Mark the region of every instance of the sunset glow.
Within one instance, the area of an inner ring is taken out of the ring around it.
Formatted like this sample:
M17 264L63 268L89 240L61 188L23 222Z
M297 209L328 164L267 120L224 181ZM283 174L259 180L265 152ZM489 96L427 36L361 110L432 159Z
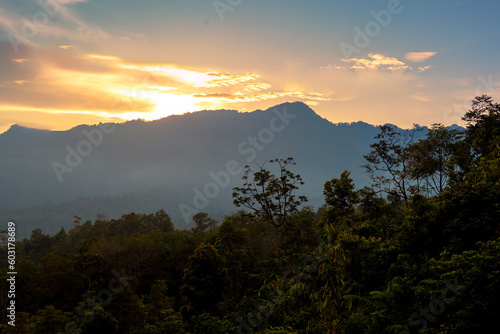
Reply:
M326 3L324 9L298 2L265 4L247 3L226 12L222 18L209 2L198 7L190 7L186 4L150 3L139 10L136 2L111 0L108 7L91 0L59 1L54 13L32 1L20 0L0 10L0 29L4 37L0 39L1 67L7 69L0 78L0 133L13 124L61 130L83 123L137 119L154 120L171 115L207 109L235 109L241 111L264 109L283 102L299 100L312 106L317 113L333 122L365 121L374 124L390 122L407 128L417 121L421 125L462 123L459 115L466 111L471 99L478 94L497 95L500 78L496 48L489 37L494 30L477 27L475 33L486 36L473 47L464 42L459 18L477 10L472 3L461 3L452 8L444 8L444 4L432 5L455 12L457 19L446 24L455 27L434 38L443 19L436 14L427 18L428 24L418 29L411 28L422 20L419 13L431 10L428 3L401 3L401 13L375 34L362 31L366 24L378 24L371 13L387 7L384 1L369 2L357 5ZM37 31L27 35L22 18L33 20L34 14L47 16L47 20L37 26ZM126 13L141 13L133 20L121 20ZM482 10L482 16L496 11ZM323 26L315 27L314 22L323 22ZM293 19L302 15L303 20Z

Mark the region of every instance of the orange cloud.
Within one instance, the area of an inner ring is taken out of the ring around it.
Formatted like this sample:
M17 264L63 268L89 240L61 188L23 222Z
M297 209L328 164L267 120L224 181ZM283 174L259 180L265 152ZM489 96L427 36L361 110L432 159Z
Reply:
M244 73L246 74L233 76L229 74L224 74L216 76L217 79L210 81L207 85L208 87L212 87L231 86L241 83L255 80L259 78L259 75L258 75L254 73Z
M320 69L344 69L347 67L343 66L336 65L328 64L330 65L320 67Z
M281 98L293 98L316 104L322 101L329 101L330 97L318 92L312 92L303 88L297 89L283 89L269 82L260 81L261 74L248 72L234 73L181 66L169 63L138 62L103 54L88 54L77 49L73 52L68 52L63 48L49 50L38 48L27 48L33 66L27 68L26 80L19 80L15 77L0 83L14 82L19 85L8 85L8 92L2 88L0 110L47 114L76 115L127 120L140 118L147 120L154 120L171 115L206 109L226 108L229 103L243 110L246 104ZM29 81L30 84L22 89L17 87ZM25 99L27 93L30 97L29 101Z
M434 56L438 52L411 52L405 54L405 59L406 59L413 62L423 62L430 58Z
M409 97L415 100L422 102L432 102L433 100L433 99L427 96L423 95L419 93L416 94L410 95L409 96Z
M433 67L431 66L427 66L423 67L419 67L418 70L419 73L423 72Z
M87 0L57 0L58 3L63 4L69 4L81 2L87 2Z
M369 54L369 59L358 59L354 58L350 59L342 59L343 62L350 64L352 64L350 68L353 69L371 69L378 70L376 69L397 70L405 70L409 68L406 64L393 57L387 57L383 55L379 54Z
M365 70L363 69L376 70L402 71L407 70L412 68L408 66L403 62L393 57L388 57L384 55L380 54L369 54L368 57L370 58L361 58L341 59L341 61L347 64L347 68Z

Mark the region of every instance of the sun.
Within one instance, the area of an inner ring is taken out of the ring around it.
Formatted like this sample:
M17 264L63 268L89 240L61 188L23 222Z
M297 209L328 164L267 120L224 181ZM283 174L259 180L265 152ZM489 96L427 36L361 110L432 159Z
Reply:
M159 119L176 114L182 114L200 109L200 105L198 99L189 94L177 94L170 91L176 91L176 88L168 87L160 87L157 86L133 91L121 90L114 90L114 93L126 96L130 98L141 102L145 102L151 105L152 109L145 111L134 111L118 114L117 116L126 120L141 119L150 121Z

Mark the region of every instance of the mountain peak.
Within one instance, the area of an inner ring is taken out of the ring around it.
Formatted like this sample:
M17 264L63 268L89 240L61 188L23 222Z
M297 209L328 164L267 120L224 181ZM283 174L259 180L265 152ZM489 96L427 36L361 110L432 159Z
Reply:
M295 101L293 102L286 102L272 107L266 110L266 111L270 111L278 109L278 110L286 108L287 112L294 114L303 116L316 117L323 118L317 114L310 106L305 103L301 101Z
M17 133L22 131L23 132L27 131L29 132L50 131L48 130L44 130L26 127L24 126L22 126L16 123L16 124L11 125L10 128L4 133L13 133L11 132Z
M25 138L29 137L38 138L41 136L47 136L53 133L49 130L44 130L26 127L16 124L12 124L9 129L0 135L2 137L7 140L8 137L12 140L18 140L21 138Z
M272 109L284 107L288 107L296 109L300 109L304 111L310 112L314 112L315 113L313 109L312 109L305 103L301 101L295 101L293 102L286 102L273 106L267 110Z
M5 132L13 131L17 131L18 129L25 128L21 126L16 123L16 124L11 125L7 131Z
M28 128L21 126L17 124L14 124L10 126L8 130L2 133L1 135L11 135L23 132L24 130L28 129Z

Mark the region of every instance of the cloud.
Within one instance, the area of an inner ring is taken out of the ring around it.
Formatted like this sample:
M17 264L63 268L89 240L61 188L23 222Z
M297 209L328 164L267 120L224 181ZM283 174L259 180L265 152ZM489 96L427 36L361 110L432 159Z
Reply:
M214 99L228 103L241 102L258 102L273 99L285 97L289 97L303 99L310 102L313 101L317 102L320 101L328 101L331 99L327 97L326 98L325 94L319 93L299 91L272 91L268 92L245 94L241 92L229 93L210 93L206 94L204 93L192 95L195 97L205 99L207 102Z
M389 57L382 54L368 54L368 58L362 58L340 59L344 64L343 65L335 64L330 64L326 66L321 66L320 69L333 70L351 69L352 70L374 70L397 71L406 72L404 71L413 70L415 69L402 61L394 57ZM431 57L437 53L435 52L421 52L419 53L408 53L405 55L406 59L416 62L421 62ZM417 73L421 73L434 67L429 65L430 66L421 66L416 69Z
M69 4L83 2L87 2L87 0L57 0L58 3L63 4Z
M147 64L149 65L131 64L127 63L120 66L124 69L138 70L149 76L156 81L165 77L187 85L191 85L197 87L207 87L208 82L217 80L216 76L207 74L206 72L182 68L173 64L163 64L155 65Z
M13 59L12 61L19 63L21 63L21 64L27 61L30 61L27 59Z
M121 59L118 57L105 55L93 54L89 54L88 57L89 58L102 60L109 61L118 61Z
M22 44L30 46L48 46L59 47L65 49L75 47L71 45L60 45L61 40L67 40L77 44L80 43L109 43L111 39L116 40L124 37L133 40L141 37L136 34L132 34L125 32L116 32L112 35L99 27L90 24L79 18L71 8L71 4L86 2L86 0L65 0L49 1L50 5L44 6L37 5L43 1L38 2L33 0L16 0L18 3L17 10L9 10L0 8L0 32L4 35L11 41L15 51L17 52L17 45ZM43 21L40 22L40 17L44 17Z
M330 64L326 66L321 66L320 69L344 69L347 67L343 66L335 65Z
M215 80L211 81L207 84L209 88L210 87L232 86L241 83L255 80L259 78L259 75L258 75L254 73L243 73L245 74L235 76L228 74L221 74L217 75Z
M259 83L254 83L246 84L244 90L246 92L254 92L263 90L271 88L272 86L271 84L262 82L257 82Z
M331 100L329 95L299 87L281 87L275 83L262 81L260 74L251 72L235 73L182 66L175 64L143 61L139 62L104 54L86 53L78 48L69 53L65 48L48 49L36 47L24 47L26 54L19 55L17 59L29 59L29 66L15 68L11 76L0 79L0 83L6 86L0 92L0 109L11 112L32 113L53 113L75 117L100 117L104 119L117 118L124 120L140 118L150 120L197 110L226 108L228 104L237 109L254 108L251 104L279 98L301 100L312 105ZM11 62L15 59L7 59L3 62ZM30 97L29 101L25 99L27 93ZM25 80L18 80L21 76Z
M433 66L427 66L423 67L419 67L418 69L418 72L421 73L429 69L433 68Z
M422 102L430 102L435 101L430 97L426 96L420 93L415 93L417 94L413 94L409 95L409 97L415 100Z
M341 59L342 62L346 63L348 68L353 69L358 69L365 70L363 69L374 70L404 71L412 68L408 66L403 62L393 57L388 57L384 55L380 54L369 54L368 57L370 58L361 58Z
M413 62L423 62L430 58L434 56L438 52L411 52L405 54L405 59L406 59Z
M199 94L194 94L193 97L200 98L217 98L217 99L221 98L225 99L232 100L236 99L238 97L234 94L228 93L201 93Z

